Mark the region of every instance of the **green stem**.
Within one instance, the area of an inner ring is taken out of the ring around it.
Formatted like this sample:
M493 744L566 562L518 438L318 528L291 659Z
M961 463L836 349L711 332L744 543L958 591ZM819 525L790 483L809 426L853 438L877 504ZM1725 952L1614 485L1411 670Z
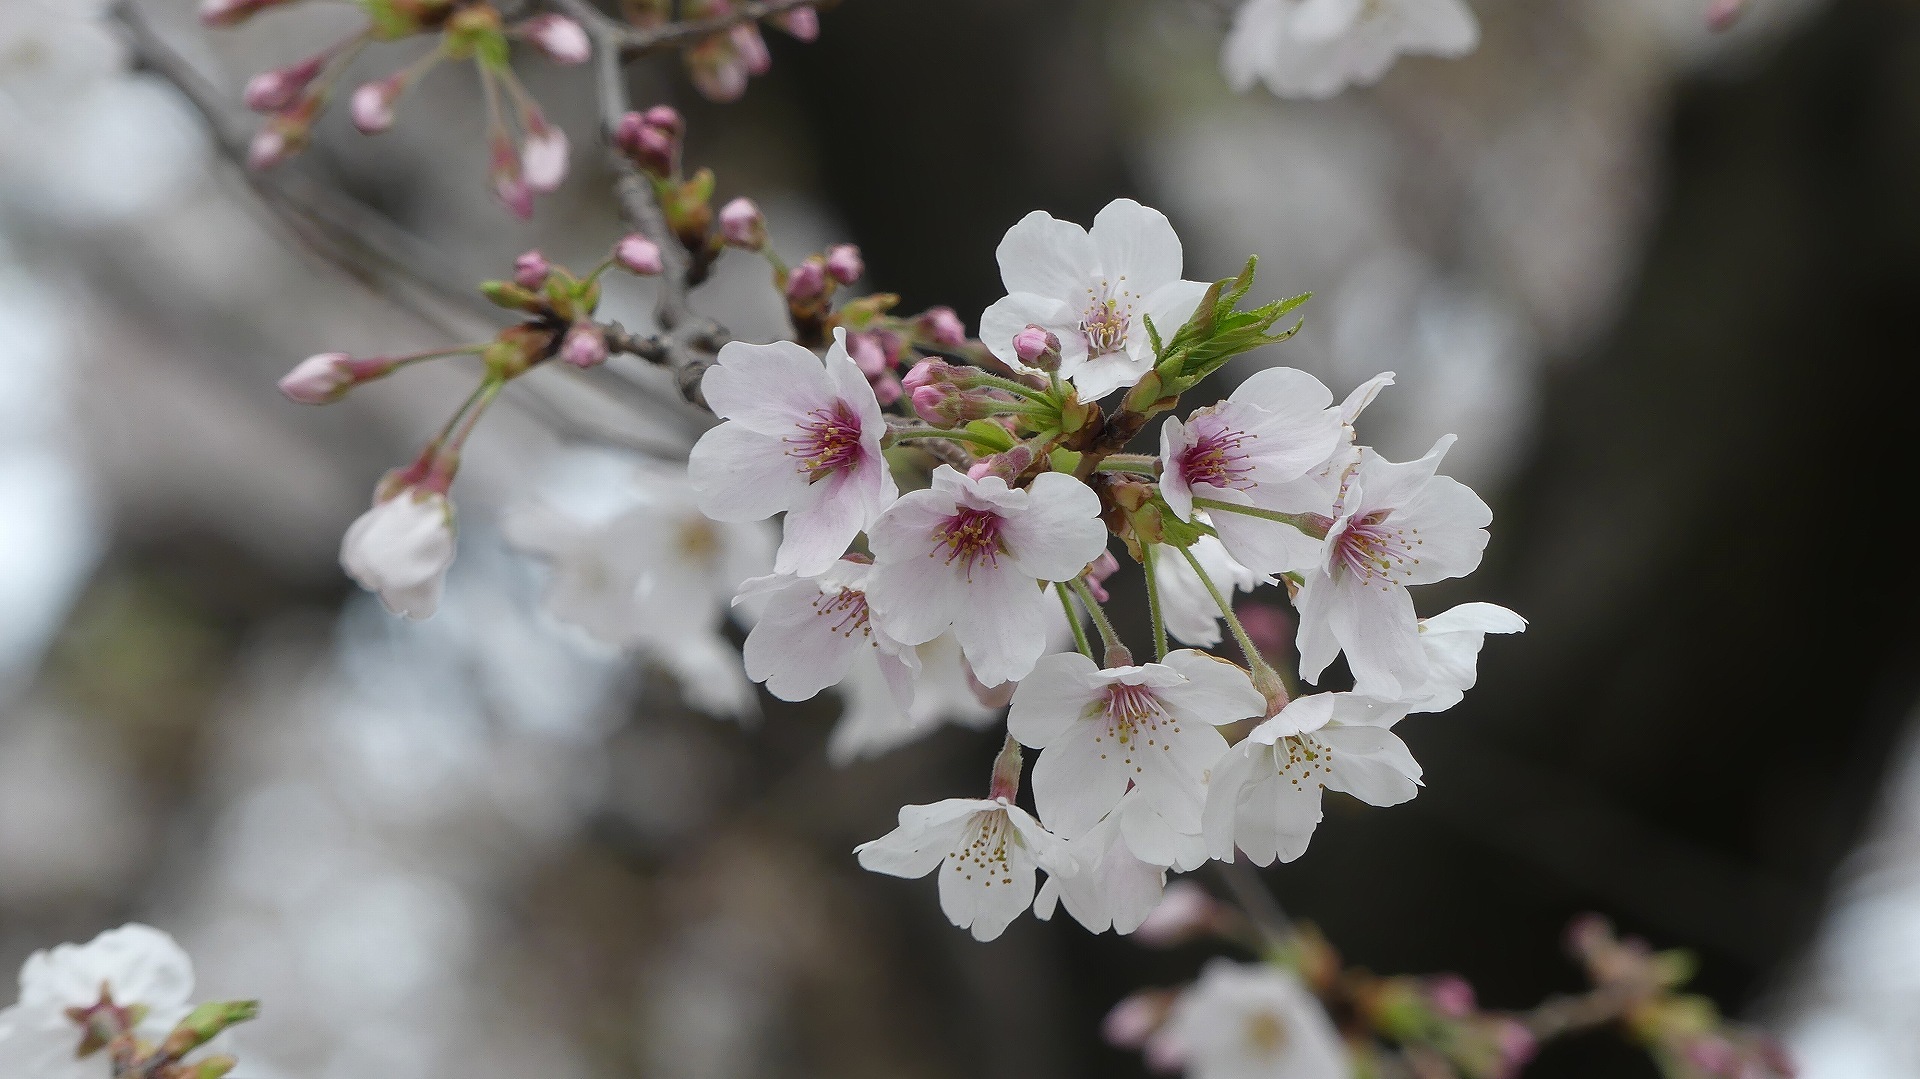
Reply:
M1058 410L1058 402L1049 397L1045 392L1016 381L998 376L979 369L973 369L965 375L966 380L974 388L989 387L1003 390Z
M1090 660L1094 659L1092 647L1078 616L1073 607L1067 586L1063 583L1056 583L1055 587L1074 637L1078 651Z
M963 442L994 452L1000 452L1000 445L983 438L962 428L952 429L920 428L896 428L888 431L883 444L889 446L911 440L937 438Z
M1156 661L1166 661L1169 649L1166 630L1157 579L1156 562L1157 558L1156 545L1142 541L1141 548L1142 560L1153 632Z
M1131 653L1121 641L1101 606L1094 598L1083 578L1075 578L1071 585L1092 618L1101 638L1105 651L1105 666L1126 666L1132 663Z
M1263 675L1277 686L1284 687L1284 683L1274 669L1266 661L1254 644L1235 613L1228 598L1221 593L1190 548L1180 548L1182 554L1214 600L1247 659L1255 677L1257 687Z
M1142 455L1140 457L1115 455L1103 459L1096 465L1096 471L1131 473L1152 476L1157 474L1157 463L1153 458Z
M1195 497L1192 502L1196 508L1235 513L1289 525L1314 538L1325 538L1328 526L1314 514L1295 514L1256 508L1199 497Z

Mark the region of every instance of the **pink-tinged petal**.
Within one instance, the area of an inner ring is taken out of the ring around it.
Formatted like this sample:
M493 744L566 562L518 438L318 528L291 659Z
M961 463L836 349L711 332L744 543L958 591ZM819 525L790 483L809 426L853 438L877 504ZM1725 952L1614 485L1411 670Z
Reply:
M1486 530L1492 519L1492 510L1471 489L1449 477L1438 476L1429 481L1406 506L1393 514L1389 523L1414 535L1411 555L1418 560L1405 567L1405 583L1423 584L1466 575L1477 569L1490 536Z
M1407 589L1398 586L1366 585L1351 577L1336 583L1329 615L1331 629L1345 653L1356 683L1356 693L1395 700L1423 685L1429 677L1428 661L1419 643L1414 607Z
M1231 663L1200 651L1181 649L1169 653L1164 663L1186 678L1186 683L1161 689L1157 694L1168 711L1183 720L1217 726L1265 714L1265 700L1253 685L1247 672Z
M825 368L812 352L793 342L782 341L769 344L729 343L722 348L717 364L703 377L701 389L713 413L762 433L785 437L815 409L829 406L835 396Z
M1037 476L1028 488L1030 502L1026 514L1007 517L1004 534L1007 552L1021 572L1046 581L1070 581L1106 549L1107 529L1100 519L1099 497L1085 484L1070 475L1050 472Z
M1235 561L1259 576L1270 577L1289 572L1300 572L1315 567L1320 559L1323 543L1291 525L1262 518L1217 509L1208 512L1208 519L1226 550ZM1255 501L1243 492L1206 488L1205 497L1233 504L1248 504ZM1216 582L1225 592L1225 582Z
M1135 776L1136 765L1131 761L1125 747L1118 744L1108 733L1105 722L1077 722L1038 755L1030 778L1036 807L1045 823L1059 834L1082 836L1119 803Z
M763 683L774 697L788 701L803 701L842 681L855 658L872 647L864 629L865 607L864 598L828 596L812 580L800 579L771 596L744 644L743 657L748 678Z
M1033 748L1044 748L1060 737L1099 698L1096 686L1098 668L1092 660L1076 652L1063 652L1043 657L1028 676L1021 680L1013 695L1007 720L1009 733L1024 745Z
M1333 750L1333 766L1328 781L1329 788L1342 791L1374 806L1387 807L1404 803L1417 795L1422 770L1400 738L1387 728L1371 726L1329 727L1316 735L1316 739Z
M904 823L886 836L856 846L855 853L860 865L870 871L906 878L919 878L938 868L951 850L955 849L972 810L967 810L962 815L925 827L910 827ZM949 802L970 801L954 799Z
M529 133L522 147L523 178L528 187L539 193L550 193L558 189L567 175L570 156L570 146L564 131L556 126L546 125L537 131Z
M1063 370L1071 358L1074 363L1084 362L1086 354L1084 338L1078 329L1078 314L1063 300L1031 293L1015 292L998 300L983 313L980 322L980 339L995 356L1008 364L1021 367L1014 341L1015 337L1029 325L1037 325L1053 333L1060 341Z
M978 572L957 598L958 609L952 617L953 631L975 676L982 686L991 687L1026 677L1047 647L1050 596L1030 577L1005 567L998 571Z
M804 499L808 492L807 478L779 439L747 428L730 420L706 432L694 446L689 457L689 475L701 512L718 521L750 521L763 519Z
M1056 219L1043 211L1036 210L1025 216L1008 231L996 250L1004 287L1011 293L1030 293L1063 300L1077 298L1091 282L1098 257L1092 239L1080 225Z
M1160 737L1132 746L1135 765L1139 770L1135 776L1136 788L1176 831L1198 833L1202 826L1202 813L1208 780L1213 769L1229 751L1229 745L1214 727L1203 724L1181 724L1177 733L1163 725Z
M1160 436L1160 458L1163 468L1160 486L1162 496L1181 521L1191 521L1193 516L1193 491L1186 477L1183 465L1184 451L1192 445L1192 438L1182 420L1176 416L1168 416L1162 426Z
M1301 677L1305 682L1316 683L1340 650L1340 644L1331 627L1331 612L1336 584L1322 572L1309 573L1296 599L1299 618L1296 639Z
M1126 278L1128 288L1137 295L1147 295L1179 279L1183 268L1183 247L1173 226L1163 213L1126 197L1112 201L1097 214L1089 234L1100 275L1110 281ZM1070 293L1052 293L1064 297Z
M1242 382L1228 398L1232 402L1253 405L1275 414L1304 416L1323 411L1333 405L1332 393L1320 380L1308 373L1288 367L1270 367L1254 374Z
M1453 434L1440 437L1428 452L1416 461L1401 463L1389 462L1371 450L1364 450L1356 481L1363 495L1361 503L1366 509L1403 507L1407 505L1435 475L1445 455L1457 439ZM1355 507L1350 499L1347 509L1351 513Z
M885 423L880 405L866 376L852 359L847 349L845 328L836 327L833 341L824 358L824 365L834 396L853 405L864 434L871 434L876 440L884 433Z
M838 561L858 534L868 523L866 502L857 477L833 476L814 483L800 504L789 510L785 519L783 539L774 564L776 572L813 576L824 572Z

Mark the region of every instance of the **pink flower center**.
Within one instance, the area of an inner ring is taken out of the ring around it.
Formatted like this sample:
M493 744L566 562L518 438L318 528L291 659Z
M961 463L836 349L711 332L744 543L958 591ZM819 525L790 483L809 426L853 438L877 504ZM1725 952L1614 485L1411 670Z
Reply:
M1125 288L1126 277L1118 278L1118 288L1103 280L1098 287L1087 289L1087 305L1078 324L1086 343L1089 358L1095 358L1123 350L1129 333L1133 311L1133 295Z
M1151 687L1114 682L1104 689L1104 712L1107 722L1106 732L1095 735L1095 743L1103 745L1110 738L1115 744L1113 751L1123 755L1122 764L1134 765L1136 774L1142 770L1133 755L1157 748L1162 751L1170 751L1169 737L1180 732L1179 722L1168 714ZM1107 759L1107 750L1103 747L1100 754L1102 760Z
M946 565L959 563L963 573L970 581L975 565L996 566L998 556L1006 549L1000 534L1005 520L993 511L961 507L954 515L945 519L934 531L935 547L931 553L938 557L944 548Z
M799 435L785 440L790 447L787 453L798 461L800 469L808 473L810 484L835 473L852 468L862 460L861 423L851 408L845 401L836 401L831 407L812 410L802 424Z
M1334 543L1332 567L1358 576L1363 584L1371 586L1377 579L1383 589L1401 582L1421 560L1414 555L1414 548L1423 544L1417 529L1405 530L1388 524L1386 511L1376 511L1359 518L1350 519Z
M812 600L812 606L817 617L836 619L832 626L833 631L848 639L856 632L871 638L868 604L864 592L849 588L843 587L833 593L821 593Z
M1242 444L1256 437L1225 426L1212 416L1196 420L1190 429L1197 429L1195 441L1180 453L1180 470L1190 486L1204 485L1222 489L1245 489L1253 485L1248 478L1253 469L1248 456L1242 449Z

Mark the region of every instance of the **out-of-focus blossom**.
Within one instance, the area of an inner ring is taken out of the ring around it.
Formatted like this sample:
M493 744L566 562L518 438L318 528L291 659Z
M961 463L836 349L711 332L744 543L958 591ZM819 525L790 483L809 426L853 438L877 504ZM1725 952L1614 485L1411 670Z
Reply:
M106 1079L111 1069L105 1053L97 1051L84 1061L77 1055L85 1031L69 1009L85 1012L100 1006L140 1010L132 1029L139 1038L156 1046L188 1012L195 977L190 959L167 934L144 925L132 924L103 933L84 945L66 944L31 955L21 971L19 1002L0 1012L0 1074L10 1079Z
M1176 1000L1166 1023L1154 1037L1176 1042L1190 1079L1345 1079L1352 1074L1341 1039L1320 1001L1291 973L1270 964L1250 965L1217 958L1206 966L1197 982Z
M1260 80L1277 96L1295 98L1328 98L1348 88L1376 83L1403 53L1459 58L1475 49L1479 39L1478 22L1464 0L1248 0L1237 13L1223 49L1222 65L1227 81L1237 90L1244 91Z
M346 530L339 557L343 567L364 588L377 593L388 610L416 620L430 617L438 607L446 572L455 557L454 508L444 492L416 486L403 489L378 502Z

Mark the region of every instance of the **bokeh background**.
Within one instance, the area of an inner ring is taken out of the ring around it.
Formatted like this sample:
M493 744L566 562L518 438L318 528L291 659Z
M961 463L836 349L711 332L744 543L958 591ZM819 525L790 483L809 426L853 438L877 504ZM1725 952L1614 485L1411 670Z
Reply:
M1405 61L1376 89L1311 104L1229 93L1216 71L1221 5L1190 0L847 0L812 47L776 39L774 71L732 107L700 103L670 59L635 70L636 100L675 102L691 114L691 157L764 204L790 257L845 239L866 251L873 285L974 318L999 293L992 251L1007 225L1035 206L1081 221L1121 194L1164 208L1187 239L1189 277L1222 277L1259 253L1264 295L1313 290L1303 333L1244 362L1306 367L1342 392L1382 368L1401 373L1363 432L1396 456L1458 431L1452 467L1497 509L1486 568L1423 601L1495 600L1532 620L1526 635L1489 642L1479 687L1458 710L1405 725L1428 789L1391 812L1338 801L1306 857L1266 876L1291 914L1320 924L1351 960L1384 972L1460 971L1497 1007L1579 986L1559 933L1582 910L1702 957L1700 985L1728 1009L1786 1033L1812 1079L1920 1076L1920 599L1904 511L1920 472L1914 334L1920 251L1920 9L1905 0L1758 0L1734 33L1707 35L1702 0L1476 0L1486 40L1466 61ZM134 74L90 1L0 0L0 964L134 918L174 930L197 958L205 993L267 1000L247 1039L249 1076L305 1079L1115 1076L1141 1068L1097 1039L1103 1010L1137 986L1185 981L1204 959L1025 919L989 946L945 926L930 885L861 874L848 850L889 828L895 807L977 787L998 737L957 728L843 771L823 759L836 702L762 707L751 725L701 715L654 661L601 648L540 613L541 569L502 542L498 522L531 497L591 499L626 454L669 457L700 428L644 375L598 382L540 372L483 426L461 476L462 548L442 614L423 625L392 620L336 570L336 542L382 470L409 457L463 390L455 372L415 371L323 411L286 404L273 380L305 354L421 349L490 332L470 306L314 252L220 160L196 116L158 79ZM418 257L461 284L496 275L525 247L591 266L618 230L593 149L589 76L528 56L522 72L576 142L574 179L525 226L491 205L471 72L440 70L377 141L331 116L291 176L350 194L404 229ZM351 8L306 4L209 38L183 0L143 0L165 36L233 99L249 73L297 58L352 24ZM697 300L747 338L780 332L760 265L732 255ZM1550 1050L1528 1076L1651 1076L1652 1070L1598 1037ZM608 303L631 326L646 326L647 290L627 284ZM391 45L361 61L370 78L414 54Z

